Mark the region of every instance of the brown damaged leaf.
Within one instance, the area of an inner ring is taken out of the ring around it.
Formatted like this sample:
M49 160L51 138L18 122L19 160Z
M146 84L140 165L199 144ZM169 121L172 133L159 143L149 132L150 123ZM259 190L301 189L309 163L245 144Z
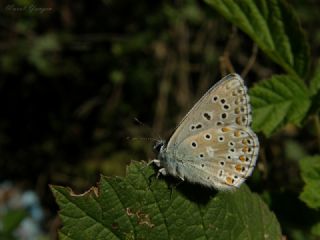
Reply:
M71 188L70 191L70 195L76 197L81 197L87 195L93 194L97 197L99 197L99 190L98 188L93 186L94 187L92 187L88 190L83 193L79 194L73 192Z

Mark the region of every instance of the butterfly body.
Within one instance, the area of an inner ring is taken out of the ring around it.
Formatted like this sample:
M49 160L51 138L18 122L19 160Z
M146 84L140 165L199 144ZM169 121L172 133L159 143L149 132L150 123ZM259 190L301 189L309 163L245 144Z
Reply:
M233 189L240 186L252 172L256 162L259 148L259 144L257 136L250 128L251 120L251 109L247 90L241 77L236 74L230 74L224 78L210 89L195 105L189 112L179 125L167 144L163 141L158 143L159 151L158 160L153 161L161 168L160 173L164 175L168 174L196 183L222 190Z

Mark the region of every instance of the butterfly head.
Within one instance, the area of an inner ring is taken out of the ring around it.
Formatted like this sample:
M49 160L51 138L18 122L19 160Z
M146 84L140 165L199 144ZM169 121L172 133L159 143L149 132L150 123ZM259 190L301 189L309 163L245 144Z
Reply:
M162 152L164 150L166 143L166 141L164 140L157 140L153 147L154 152L158 154Z

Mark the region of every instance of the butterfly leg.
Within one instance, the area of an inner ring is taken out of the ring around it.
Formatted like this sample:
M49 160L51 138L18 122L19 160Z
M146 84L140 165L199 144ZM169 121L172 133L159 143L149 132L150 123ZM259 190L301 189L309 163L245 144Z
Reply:
M151 165L153 163L158 167L160 167L160 160L156 159L151 160L148 164L149 165Z
M166 168L163 168L159 169L159 170L157 174L157 179L160 175L160 174L164 176L168 174L167 173L165 169Z
M180 176L178 176L182 183L184 181L184 177Z

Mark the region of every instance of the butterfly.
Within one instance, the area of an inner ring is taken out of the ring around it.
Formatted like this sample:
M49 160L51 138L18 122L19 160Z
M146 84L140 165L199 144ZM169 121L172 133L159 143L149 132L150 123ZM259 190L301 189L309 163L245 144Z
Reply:
M244 85L244 81L238 74L234 73L226 76L208 90L206 94L197 102L180 123L172 135L167 143L163 140L157 141L153 148L158 151L158 158L150 161L159 167L158 174L165 175L169 174L178 178L210 187L220 190L230 190L239 187L252 173L256 163L259 149L259 142L257 136L250 127L252 120L252 113L246 86Z

